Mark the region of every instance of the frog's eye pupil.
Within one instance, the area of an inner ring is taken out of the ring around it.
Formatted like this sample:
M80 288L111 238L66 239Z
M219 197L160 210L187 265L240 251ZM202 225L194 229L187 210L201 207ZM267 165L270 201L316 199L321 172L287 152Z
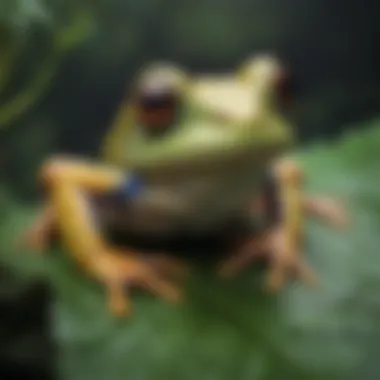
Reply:
M276 87L277 87L277 94L280 105L281 106L286 108L286 107L290 106L293 99L293 84L291 79L287 73L286 72L282 72L278 79Z

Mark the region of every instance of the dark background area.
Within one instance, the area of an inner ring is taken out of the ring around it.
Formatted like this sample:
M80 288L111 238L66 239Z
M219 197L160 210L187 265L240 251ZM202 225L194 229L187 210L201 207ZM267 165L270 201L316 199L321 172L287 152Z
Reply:
M0 224L5 222L9 192L20 202L31 203L39 197L34 174L43 159L53 152L68 152L96 156L103 136L127 90L130 81L141 64L154 60L172 60L195 72L222 71L234 69L244 59L253 54L265 51L274 52L280 56L289 69L294 82L294 102L287 114L294 122L301 143L340 136L347 129L360 128L360 122L380 114L380 24L378 20L380 5L377 0L206 0L195 2L180 0L114 0L40 1L2 0L0 4L0 173L1 177ZM52 340L47 337L49 297L45 295L46 291L33 282L14 294L5 292L0 298L0 325L1 337L0 379L8 379L3 372L16 362L18 369L43 371L55 360L50 358ZM14 289L15 278L8 268L0 273L1 289ZM11 349L21 340L19 351Z
M1 98L6 101L0 111L2 165L16 191L21 192L23 197L34 196L34 173L44 156L56 150L84 154L97 154L103 137L128 89L128 84L138 68L144 63L156 60L171 60L195 72L232 70L250 55L267 51L277 54L288 68L293 81L294 99L287 113L294 123L301 142L338 135L358 121L376 116L380 107L380 55L377 45L380 38L380 28L377 22L379 3L374 0L359 1L295 0L284 2L277 0L234 1L220 0L207 0L193 4L185 1L163 0L128 1L116 0L105 2L99 0L70 2L32 0L30 8L22 13L22 1L18 2L24 25L14 27L17 12L9 12L9 20L4 16L3 44L5 52L7 46L17 46L11 66L3 70L5 82ZM24 102L15 103L11 113L7 105L18 96L24 96Z

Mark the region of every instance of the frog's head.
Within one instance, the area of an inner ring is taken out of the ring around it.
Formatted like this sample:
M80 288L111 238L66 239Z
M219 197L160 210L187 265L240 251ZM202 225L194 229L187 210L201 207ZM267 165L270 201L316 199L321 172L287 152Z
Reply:
M176 168L192 167L196 168L227 164L239 158L246 161L251 160L259 163L268 162L289 146L293 139L292 130L275 110L266 107L266 98L277 83L281 69L275 60L260 57L243 66L237 75L191 77L184 71L172 65L154 65L142 72L136 84L133 99L136 110L137 125L142 128L146 139L139 141L129 159L132 166L149 169L161 167Z

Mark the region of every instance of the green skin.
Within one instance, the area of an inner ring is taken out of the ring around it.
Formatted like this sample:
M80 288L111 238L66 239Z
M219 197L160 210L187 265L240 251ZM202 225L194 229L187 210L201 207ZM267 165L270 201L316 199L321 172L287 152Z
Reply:
M218 101L213 105L206 104L194 87L187 88L185 105L175 126L162 136L150 137L146 136L142 127L136 124L132 127L126 141L119 142L118 149L119 162L126 162L125 170L136 174L143 179L145 186L142 192L128 202L128 213L126 217L121 216L124 229L139 233L169 235L174 233L204 231L215 229L233 215L248 212L248 204L261 189L263 175L270 167L275 159L282 155L293 143L292 129L276 110L269 95L270 81L251 87L231 75L227 86L225 78L213 79L212 87L217 93L232 94L240 93L239 102L253 100L245 118L239 118L232 105L230 115L222 115L218 110ZM208 78L203 78L198 83L198 87Z

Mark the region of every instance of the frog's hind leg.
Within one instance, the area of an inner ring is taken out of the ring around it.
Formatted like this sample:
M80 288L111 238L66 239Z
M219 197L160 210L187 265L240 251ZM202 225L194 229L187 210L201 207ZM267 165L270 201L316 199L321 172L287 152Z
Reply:
M118 190L126 178L125 173L106 166L97 165L77 160L57 158L46 163L42 170L42 180L48 189L50 197L49 201L54 211L54 216L63 242L79 264L90 274L102 282L108 291L109 307L116 314L124 314L129 312L130 306L125 290L126 287L137 286L145 288L171 301L177 301L180 297L180 293L176 286L169 282L155 269L155 265L139 257L138 253L130 250L122 251L108 245L102 236L89 206L88 197Z

